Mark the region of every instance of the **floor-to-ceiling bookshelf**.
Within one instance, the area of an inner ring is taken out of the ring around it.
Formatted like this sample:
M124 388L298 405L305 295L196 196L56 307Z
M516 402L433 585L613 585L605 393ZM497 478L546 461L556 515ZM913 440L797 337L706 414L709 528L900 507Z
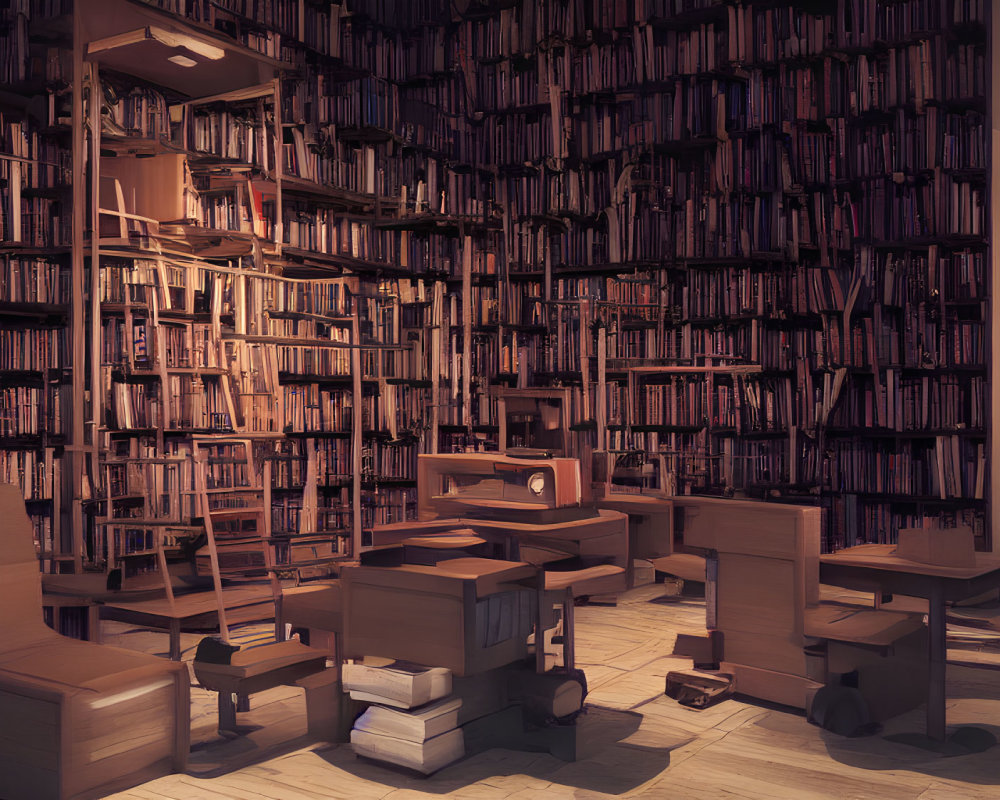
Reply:
M95 0L74 10L70 0L8 3L0 46L4 282L0 294L4 382L0 469L22 485L50 570L110 565L130 548L140 560L153 532L181 535L195 513L189 453L193 438L240 434L273 463L275 532L327 531L351 556L369 526L414 514L416 453L532 445L529 413L500 420L500 409L543 389L559 398L565 450L588 461L593 449L664 462L672 489L821 504L828 547L893 539L897 528L931 523L970 524L989 547L990 437L989 74L988 4L963 0L842 0L832 3L553 0L531 3Z

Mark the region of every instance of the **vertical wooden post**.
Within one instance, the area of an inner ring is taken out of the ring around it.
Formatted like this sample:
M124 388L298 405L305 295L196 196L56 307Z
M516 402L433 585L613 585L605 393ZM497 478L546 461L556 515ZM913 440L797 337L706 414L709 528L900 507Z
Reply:
M946 634L945 605L942 579L933 579L928 608L928 652L929 656L928 669L928 696L926 716L926 732L929 737L942 742L946 734Z
M90 319L89 334L91 379L90 384L90 456L92 467L91 474L98 475L100 468L100 431L102 416L101 347L100 278L100 241L99 214L101 105L96 99L102 96L98 64L90 64L90 101L88 112L91 135L89 152L91 181L90 188L91 213L90 230ZM95 531L94 551L95 555L100 549Z
M472 259L472 236L464 235L462 245L462 311L463 347L461 386L462 396L462 424L468 427L471 423L471 399L470 395L471 383L471 360L472 310L472 292L471 281Z
M1000 320L997 315L996 304L996 293L1000 287L1000 249L996 244L1000 231L1000 200L997 195L1000 184L1000 81L992 79L989 99L991 123L990 150L990 168L989 283L988 291L990 310L990 357L989 366L990 412L988 416L989 434L989 539L991 551L1000 553L1000 505L996 502L1000 495L1000 438L997 434L997 421L1000 416L1000 389L995 381L1000 372ZM1000 67L1000 13L995 10L992 3L986 3L986 11L989 16L989 46L992 68L990 74L996 76Z
M276 77L273 81L274 90L273 99L274 112L273 110L275 145L275 161L273 168L275 183L275 218L273 230L275 250L280 256L283 240L283 200L282 187L283 169L282 146L283 133L281 113L281 92L280 79Z
M352 319L351 356L352 390L354 400L352 418L352 542L351 556L355 559L359 558L362 545L361 490L361 449L363 445L362 406L362 369L358 314L356 310Z
M219 559L214 532L211 509L207 492L207 484L205 456L198 448L197 441L194 445L195 473L195 478L206 534L212 572L214 590L216 597L220 636L225 643L230 641L220 570Z
M83 96L83 34L80 4L74 5L73 20L72 101L72 204L71 291L70 296L71 388L72 394L69 419L69 479L67 483L68 515L68 530L61 530L60 548L71 555L74 572L79 572L82 566L83 500L82 484L84 471L84 412L86 343L84 298L85 294L84 241L87 201L84 168L86 159Z
M431 306L431 318L430 338L431 360L430 366L431 372L431 434L430 453L435 454L439 453L440 395L440 384L442 337L442 328L444 324L443 295L442 283L436 282L433 289L433 298Z
M595 407L595 418L597 438L596 446L598 450L608 450L607 421L606 363L606 330L603 325L598 329L597 358L597 393Z

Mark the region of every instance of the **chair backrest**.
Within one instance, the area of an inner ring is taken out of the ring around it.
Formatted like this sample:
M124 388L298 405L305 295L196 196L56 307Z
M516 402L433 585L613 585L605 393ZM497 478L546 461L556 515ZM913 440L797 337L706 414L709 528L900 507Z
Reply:
M726 661L800 675L804 663L803 648L805 609L819 603L819 565L821 514L820 508L776 503L676 496L673 500L678 524L682 526L685 545L717 551L718 568L714 597L709 597L709 626L723 632Z
M0 639L0 648L5 649L50 636L54 633L43 623L41 579L38 557L34 546L32 526L28 518L20 488L9 484L0 484L0 544L0 603L5 621L3 635Z

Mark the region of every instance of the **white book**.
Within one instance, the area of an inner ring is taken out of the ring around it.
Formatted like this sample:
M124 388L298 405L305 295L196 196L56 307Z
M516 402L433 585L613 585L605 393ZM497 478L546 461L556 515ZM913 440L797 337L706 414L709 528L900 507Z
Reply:
M363 662L343 665L343 683L345 691L350 691L352 698L402 708L410 708L422 705L449 695L452 687L452 678L450 670L438 667L428 667L407 662L382 659L367 659Z
M368 708L355 722L354 729L420 743L458 727L458 712L462 704L461 698L447 698L410 711L406 711L375 705Z
M352 748L357 755L380 760L429 774L465 756L463 732L459 727L445 733L422 742L414 742L357 729L352 730L351 737Z

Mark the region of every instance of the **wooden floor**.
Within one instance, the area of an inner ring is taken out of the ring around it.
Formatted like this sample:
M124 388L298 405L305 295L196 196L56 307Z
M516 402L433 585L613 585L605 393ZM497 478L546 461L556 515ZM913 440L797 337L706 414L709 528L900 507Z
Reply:
M686 709L662 694L667 671L690 666L690 661L670 655L676 633L704 630L704 601L671 595L664 584L638 588L620 599L617 606L589 606L577 608L577 657L590 682L586 713L579 721L579 761L567 764L547 754L491 749L423 779L358 761L348 745L316 744L305 737L304 702L297 689L280 689L254 696L254 709L239 719L258 728L243 738L225 741L216 736L214 695L193 688L193 748L189 774L168 776L111 796L117 800L317 800L321 798L379 798L383 800L448 797L469 800L587 800L591 798L628 797L675 800L717 798L860 798L940 800L959 798L1000 798L1000 746L972 755L944 756L885 740L890 734L923 731L922 708L892 720L875 736L848 739L820 730L795 713L729 699L702 712ZM949 653L965 661L983 660L984 667L948 666L948 726L977 725L1000 737L1000 672L996 668L1000 646L987 638L977 654L963 650ZM106 642L155 652L166 650L166 636L106 623ZM243 630L245 639L268 635L268 625ZM200 636L185 635L186 659Z

